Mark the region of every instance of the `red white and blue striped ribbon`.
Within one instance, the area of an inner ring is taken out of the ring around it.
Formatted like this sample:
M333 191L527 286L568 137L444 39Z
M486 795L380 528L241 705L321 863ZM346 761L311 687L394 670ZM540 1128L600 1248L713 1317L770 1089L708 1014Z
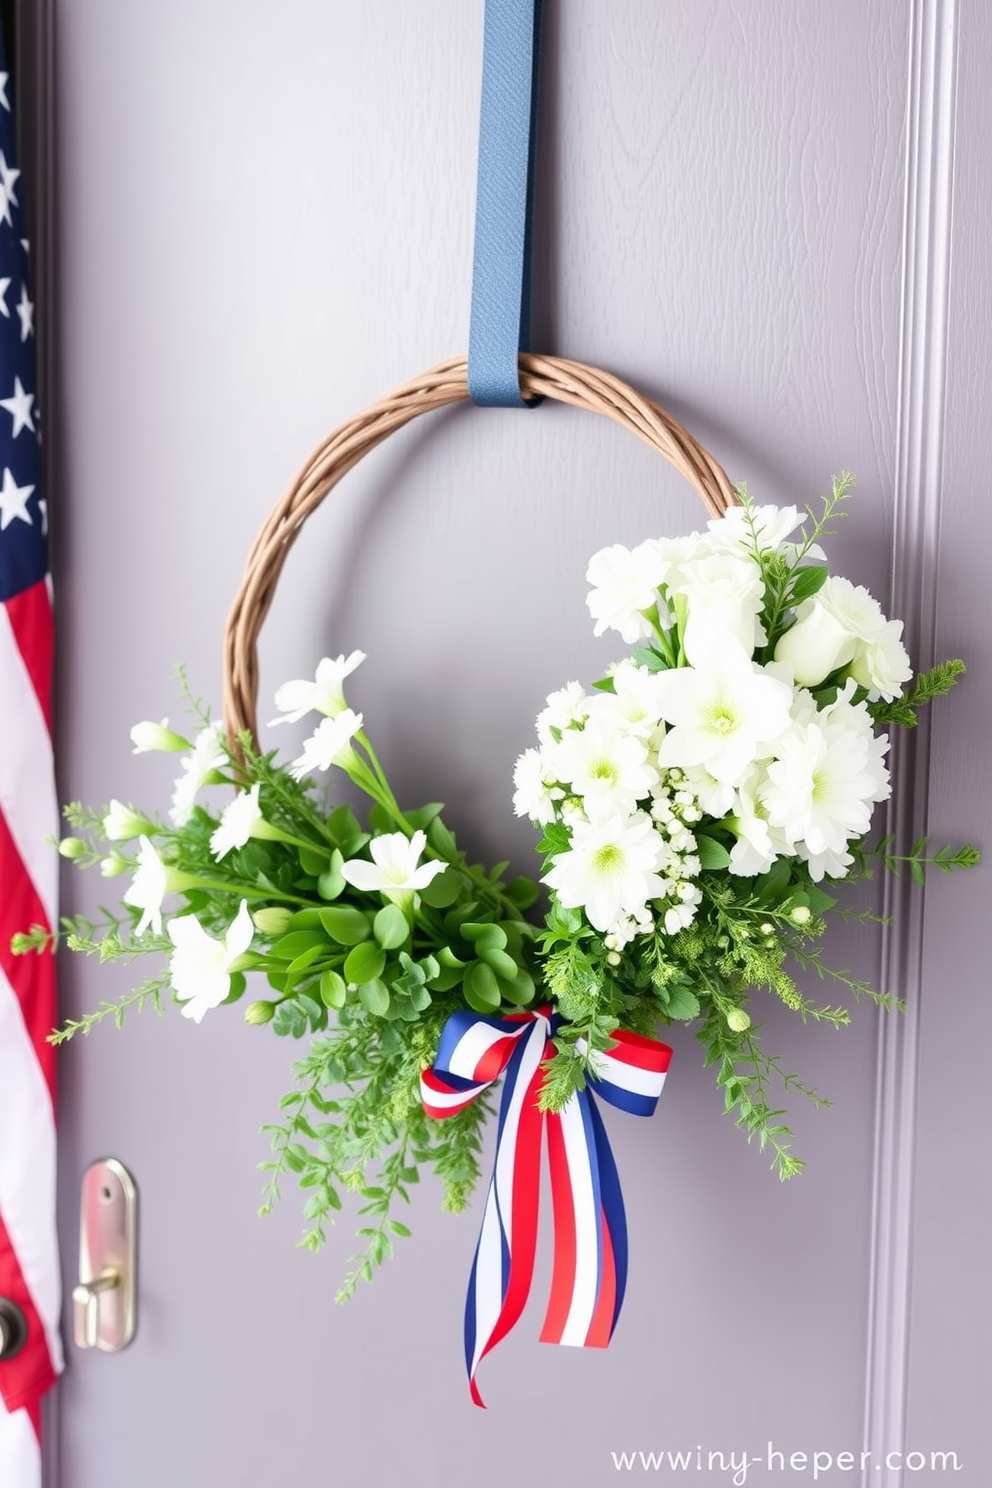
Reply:
M553 1037L560 1019L548 1007L517 1014L487 1017L465 1010L452 1014L443 1030L434 1066L422 1074L421 1087L426 1113L438 1119L454 1116L504 1074L494 1166L469 1283L465 1320L465 1350L472 1400L482 1406L475 1377L481 1360L510 1332L524 1309L532 1280L537 1240L542 1132L547 1125L554 1222L554 1257L550 1299L541 1335L542 1342L591 1347L607 1347L623 1305L628 1263L626 1219L617 1169L594 1094L630 1114L650 1116L656 1107L671 1057L671 1049L659 1041L622 1031L615 1032L616 1047L595 1059L598 1074L557 1113L541 1113L538 1104L544 1061L554 1056Z

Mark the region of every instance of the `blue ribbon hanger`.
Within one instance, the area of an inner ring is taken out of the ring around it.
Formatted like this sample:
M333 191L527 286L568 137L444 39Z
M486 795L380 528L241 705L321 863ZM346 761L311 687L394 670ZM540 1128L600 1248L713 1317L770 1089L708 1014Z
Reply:
M532 210L533 206L540 27L542 0L486 0L475 235L467 384L473 401L480 406L531 407L540 399L528 400L520 394L518 353L530 350Z

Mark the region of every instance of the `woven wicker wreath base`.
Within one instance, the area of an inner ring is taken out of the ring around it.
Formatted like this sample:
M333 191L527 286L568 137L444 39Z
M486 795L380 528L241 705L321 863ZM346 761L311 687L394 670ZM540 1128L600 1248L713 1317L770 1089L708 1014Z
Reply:
M258 636L272 602L284 562L305 521L347 472L387 437L419 415L469 399L466 359L462 356L436 365L339 426L316 447L262 526L249 553L242 580L227 620L224 648L224 720L232 749L237 750L238 735L245 730L257 738ZM719 517L738 500L722 467L674 417L611 374L581 363L555 357L526 354L519 357L521 391L528 397L541 396L611 418L656 450L686 479L700 497L710 516Z

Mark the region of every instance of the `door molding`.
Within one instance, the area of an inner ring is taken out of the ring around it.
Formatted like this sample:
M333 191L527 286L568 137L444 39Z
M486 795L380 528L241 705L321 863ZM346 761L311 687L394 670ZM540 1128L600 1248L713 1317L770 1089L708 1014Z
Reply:
M892 612L905 618L907 646L920 670L934 664L935 652L952 219L958 0L913 0L910 28L898 395L892 545ZM882 896L883 913L894 921L881 932L881 983L906 999L905 1016L879 1016L863 1448L872 1455L863 1471L863 1488L903 1488L903 1471L871 1467L904 1446L911 1333L911 1262L925 907L925 895L908 875L898 881L887 877ZM886 830L910 841L927 831L931 746L927 720L892 740L893 788Z

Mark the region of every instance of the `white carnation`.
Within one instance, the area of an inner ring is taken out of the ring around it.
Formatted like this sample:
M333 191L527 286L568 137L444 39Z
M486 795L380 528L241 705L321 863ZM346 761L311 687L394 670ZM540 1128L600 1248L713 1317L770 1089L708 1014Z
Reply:
M666 565L655 542L648 541L631 550L619 544L600 550L590 560L585 579L593 586L587 598L587 605L595 622L594 633L598 636L608 629L617 630L628 645L651 635L651 626L642 613L657 605L659 585L665 577Z
M850 666L850 672L859 684L867 689L869 698L873 701L881 699L891 701L903 693L905 683L911 680L913 673L909 657L901 641L903 622L894 620L886 623L881 633L875 638L862 644L857 650Z
M651 741L662 726L660 674L651 672L629 660L623 660L611 673L614 692L599 691L589 699L590 716L594 719L604 719L616 730L632 734L646 741Z
M878 756L882 741L871 739L840 725L795 725L776 745L776 757L767 767L767 779L758 791L772 827L778 827L789 844L802 844L810 854L844 854L849 841L860 837L869 829L873 803L887 796L889 789L888 773Z
M756 543L761 551L780 551L805 518L793 504L779 508L771 504L745 508L741 506L732 507L720 518L712 520L707 524L715 542L722 548L752 550Z
M590 701L579 682L571 681L564 687L550 694L546 700L546 706L537 717L537 733L542 744L551 744L554 738L552 730L563 731L575 724L583 724L588 716Z
M759 567L754 562L734 553L721 553L684 563L672 591L688 600L688 613L683 635L684 649L690 662L697 665L708 649L721 644L727 636L737 638L749 656L766 638L759 619L764 595L764 586Z
M514 779L515 789L513 803L515 815L526 816L536 823L545 824L555 818L555 797L547 776L547 762L539 750L531 748L519 756L514 767Z

